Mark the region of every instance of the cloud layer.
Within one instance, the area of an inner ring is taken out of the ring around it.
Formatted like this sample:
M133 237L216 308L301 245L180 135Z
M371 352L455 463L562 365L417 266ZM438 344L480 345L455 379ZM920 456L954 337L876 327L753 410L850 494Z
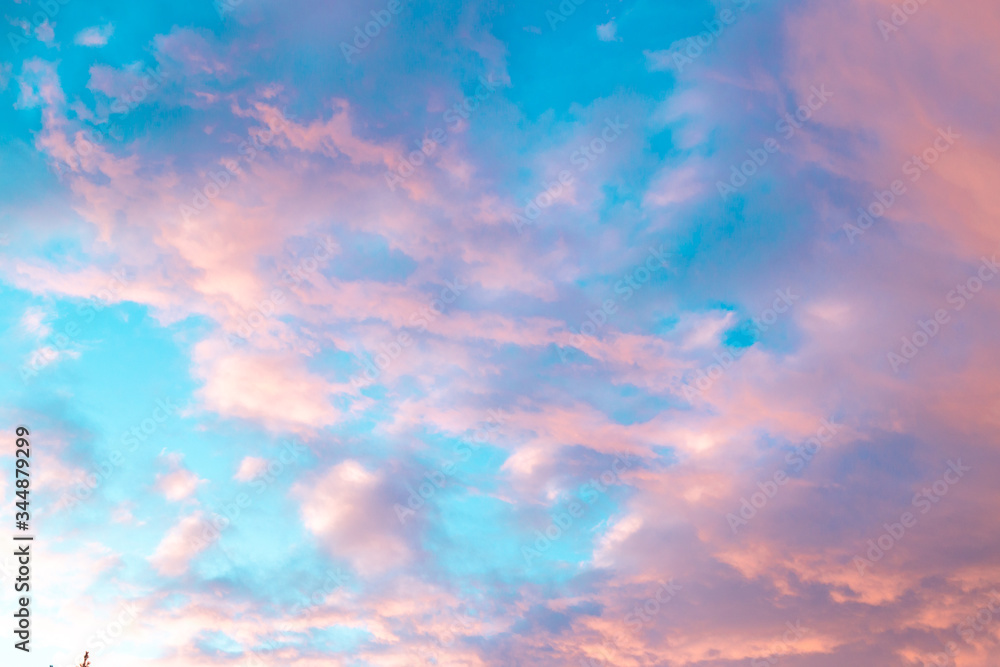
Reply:
M11 47L0 63L0 113L13 138L4 147L0 285L7 303L5 424L29 426L38 455L34 523L47 545L37 559L37 649L48 664L73 665L89 649L96 667L224 665L748 665L992 666L1000 633L998 507L1000 264L997 34L1000 10L975 1L625 2L507 6L493 1L380 4L228 1L150 11L64 7L36 19L24 2L10 9Z

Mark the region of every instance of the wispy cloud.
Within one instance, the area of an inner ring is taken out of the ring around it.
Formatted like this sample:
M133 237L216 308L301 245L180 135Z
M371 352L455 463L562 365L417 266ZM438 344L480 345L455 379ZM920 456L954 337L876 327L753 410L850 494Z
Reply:
M620 41L620 39L617 35L617 25L614 19L608 22L597 26L597 35L599 40L607 42Z
M106 45L111 37L114 33L114 26L111 22L105 24L86 28L75 34L74 43L81 46L98 47Z
M176 3L165 13L117 0L90 17L74 2L11 3L16 46L0 57L11 80L0 198L4 360L28 373L0 373L0 397L10 424L30 430L31 514L48 537L35 562L48 579L44 633L61 641L37 649L44 664L74 664L128 602L139 614L99 662L165 667L218 662L402 665L905 665L944 653L967 617L989 603L1000 545L998 282L1000 146L995 89L1000 8L973 0L896 11L900 30L882 39L895 10L884 0L687 3L547 3L262 2ZM990 667L997 623L961 638L962 667ZM0 475L0 496L16 481Z

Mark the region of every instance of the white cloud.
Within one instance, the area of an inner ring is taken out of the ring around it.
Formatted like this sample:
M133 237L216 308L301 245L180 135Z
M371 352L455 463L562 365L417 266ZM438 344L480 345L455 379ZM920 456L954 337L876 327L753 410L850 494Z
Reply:
M44 321L50 316L44 309L37 307L29 307L22 316L20 323L23 330L28 333L33 334L40 340L45 338L51 333L51 329Z
M167 532L148 562L161 574L167 576L179 576L186 572L190 561L218 537L218 531L213 531L202 512L196 512L183 518Z
M194 473L186 469L182 468L168 474L157 477L157 487L169 501L177 501L185 499L189 497L196 491L198 486L201 481Z
M308 483L297 483L293 488L293 494L301 500L301 519L305 528L321 539L335 556L349 561L362 574L382 572L406 562L410 556L410 550L400 533L403 523L396 520L386 479L381 474L368 471L359 462L348 459L330 468L321 476Z
M105 46L114 32L114 25L109 23L101 26L95 26L87 28L79 32L75 37L74 41L77 45L86 46Z
M168 474L157 475L157 488L169 501L178 501L186 499L195 493L199 484L203 482L198 476L183 466L183 456L177 452L160 456L171 470Z
M613 19L607 23L597 26L597 35L599 40L607 42L616 41L621 41L621 39L617 37L617 27L615 22Z
M46 19L35 28L35 36L49 47L54 42L54 32L53 25Z
M50 346L43 346L32 351L29 355L27 364L30 368L39 369L67 358L76 359L80 357L80 352L76 350L59 350Z
M238 470L234 477L237 480L243 482L249 482L259 475L263 474L267 470L268 461L262 458L249 456L244 458L241 462Z

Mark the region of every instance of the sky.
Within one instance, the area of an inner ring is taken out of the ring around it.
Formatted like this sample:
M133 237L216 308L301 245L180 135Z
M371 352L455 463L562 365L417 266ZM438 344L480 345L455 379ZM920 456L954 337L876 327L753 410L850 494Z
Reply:
M15 428L25 427L30 448L31 654L4 629L3 664L72 667L89 651L93 667L448 666L778 667L995 665L1000 649L1000 264L999 5L978 0L547 0L519 3L502 0L207 0L173 3L64 0L7 0L0 15L0 423L4 542L15 536ZM17 608L13 546L0 554L4 618Z

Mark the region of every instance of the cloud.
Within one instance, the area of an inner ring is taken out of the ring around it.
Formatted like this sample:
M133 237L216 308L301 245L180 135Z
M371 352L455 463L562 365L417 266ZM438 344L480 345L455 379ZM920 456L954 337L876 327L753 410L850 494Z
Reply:
M604 24L598 25L596 29L597 33L598 39L605 42L621 41L621 38L617 36L617 26L615 20L612 20Z
M961 0L937 15L929 2L886 42L875 21L892 14L891 2L852 0L836 7L799 2L755 8L716 36L695 66L674 66L665 47L687 36L635 33L633 65L570 69L557 85L523 70L524 43L548 49L530 30L498 42L482 8L468 5L442 25L435 13L393 22L353 68L319 68L261 57L292 36L315 63L339 44L322 26L367 24L373 10L340 3L272 8L221 34L167 26L151 41L166 84L134 117L136 136L84 150L83 135L108 101L140 84L142 65L94 66L81 79L55 63L29 58L16 76L19 111L42 116L20 138L61 173L37 187L73 202L65 217L33 203L22 216L46 240L0 268L12 291L67 302L99 295L142 316L107 327L131 342L122 359L168 348L172 367L118 389L94 392L91 375L38 385L46 403L39 422L57 413L68 395L109 409L46 468L53 487L65 487L89 467L75 460L118 440L112 418L151 387L194 384L191 432L175 440L199 474L172 458L119 476L133 504L93 505L95 515L152 532L152 571L184 581L145 580L126 567L106 575L113 585L148 591L150 627L141 647L161 667L196 664L250 649L280 663L356 660L409 666L428 650L441 665L520 660L520 664L743 664L775 654L796 665L917 663L975 610L996 573L997 450L1000 283L987 284L896 374L885 355L930 318L1000 245L992 88L1000 60L983 48L1000 25L996 9ZM206 515L189 510L201 483L249 482L267 469L259 444L288 431L310 442L316 466L294 470L287 497L273 489L253 507L291 520L267 524L282 535L236 530L254 564L214 562ZM941 474L942 461L961 456L974 469L861 578L850 561ZM842 229L948 123L963 135L855 244ZM526 572L519 554L620 452L634 456L627 471ZM726 200L715 189L825 82L835 96ZM475 87L484 59L510 67L524 94L501 90L452 126L442 116ZM508 220L585 151L595 156L523 235ZM394 512L406 492L457 459L444 488L404 527ZM738 334L788 286L802 297L790 311L753 337ZM671 264L638 289L626 288L647 248L664 245ZM826 417L843 431L797 471L794 462ZM41 307L12 315L18 331L44 339L56 327ZM317 572L342 565L361 581L312 597ZM558 49L594 47L591 27L559 22ZM990 665L990 633L963 649L962 664ZM475 451L468 445L492 409L501 409L505 422ZM620 115L630 127L613 146L601 139L603 117ZM415 155L423 163L394 191L384 175ZM735 535L726 517L754 498L749 523ZM424 160L418 149L439 124L448 140ZM469 285L452 303L440 300L445 280ZM684 587L667 605L655 595L672 578ZM780 637L798 619L811 633L789 644ZM612 20L596 29L599 40L621 41ZM182 516L163 519L163 499L180 504ZM702 376L712 381L694 397L683 391ZM334 249L321 262L313 252L329 236ZM537 14L508 17L516 26L542 20ZM113 283L111 269L123 264L129 279ZM220 458L202 457L205 443L222 448ZM204 553L205 572L191 572L192 559ZM206 204L184 216L198 192ZM771 493L776 471L787 479Z
M20 325L25 332L31 334L40 340L46 338L52 331L50 326L44 322L51 316L45 310L39 307L30 307L26 309L21 318Z
M71 349L57 349L51 346L46 345L38 348L31 351L26 362L26 367L37 370L65 359L78 359L80 356L80 351Z
M222 414L259 420L275 429L289 428L311 430L336 423L340 412L331 401L332 396L348 387L335 385L308 371L301 359L287 353L271 354L249 354L230 350L221 342L209 341L200 344L195 356L199 374L206 382L198 394L209 408Z
M52 23L50 23L48 19L45 19L36 26L34 31L37 39L47 45L45 46L51 46L54 41L54 28Z
M234 477L237 481L244 482L252 481L256 477L264 473L267 469L268 461L264 458L248 456L242 459L238 469Z
M114 32L114 26L111 22L103 25L89 27L82 30L75 36L74 41L77 45L86 46L105 46Z
M397 521L385 479L381 474L371 472L355 460L346 460L328 469L312 483L297 483L291 492L300 500L300 511L304 527L320 538L333 555L347 560L357 570L365 574L375 574L405 564L412 552L400 534L401 524Z
M156 487L169 501L176 502L189 498L196 492L199 485L205 481L201 479L191 471L183 467L181 455L175 453L162 457L171 471L164 474L158 474L156 478Z
M163 576L172 577L180 576L187 572L190 561L217 539L219 532L210 530L211 527L202 512L197 511L184 517L166 533L149 559L150 564Z

